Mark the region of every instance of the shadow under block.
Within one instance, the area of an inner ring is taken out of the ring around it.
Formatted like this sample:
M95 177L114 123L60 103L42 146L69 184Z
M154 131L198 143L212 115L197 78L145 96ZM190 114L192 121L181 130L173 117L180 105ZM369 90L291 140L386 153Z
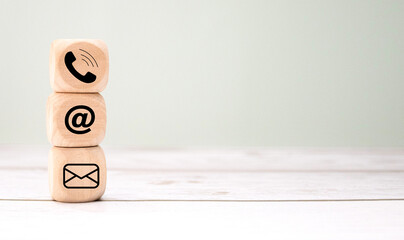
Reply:
M55 92L79 92L81 93L100 92L104 90L108 82L109 64L109 59L107 46L102 40L86 39L59 39L61 40L56 40L51 44L50 57L50 82L52 87Z
M101 143L105 135L106 127L106 106L103 98L99 93L85 94L63 93L54 93L49 96L47 103L47 134L49 142L54 146L65 147L84 147L95 146Z
M62 202L85 202L97 200L104 194L106 186L106 164L104 152L99 146L94 147L84 148L66 148L52 147L49 154L49 174L50 192L53 199Z

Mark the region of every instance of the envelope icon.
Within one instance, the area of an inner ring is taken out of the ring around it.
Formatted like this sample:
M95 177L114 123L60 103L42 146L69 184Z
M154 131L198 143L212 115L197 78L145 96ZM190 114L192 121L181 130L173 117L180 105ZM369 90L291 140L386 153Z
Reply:
M97 188L99 185L99 168L97 164L89 163L76 163L72 164L66 164L63 169L63 184L66 188L75 189L88 189Z

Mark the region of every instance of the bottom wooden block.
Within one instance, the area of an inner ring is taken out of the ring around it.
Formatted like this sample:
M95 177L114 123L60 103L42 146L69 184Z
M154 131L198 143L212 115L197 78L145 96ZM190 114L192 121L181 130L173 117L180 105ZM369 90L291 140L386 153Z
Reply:
M106 164L104 152L100 146L94 146L96 147L74 148L52 147L49 156L49 164L48 169L49 173L50 191L52 198L57 201L64 202L87 202L99 199L104 193L106 185Z

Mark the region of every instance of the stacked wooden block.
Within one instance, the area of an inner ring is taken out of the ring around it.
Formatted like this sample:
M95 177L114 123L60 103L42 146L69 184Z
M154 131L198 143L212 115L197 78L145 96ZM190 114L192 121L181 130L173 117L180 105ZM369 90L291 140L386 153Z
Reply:
M99 145L104 137L106 129L106 106L103 98L99 93L107 86L109 69L109 58L106 44L100 40L85 40L61 39L53 42L51 46L50 59L50 81L54 92L49 96L47 104L47 133L49 141L53 146L49 155L49 170L50 190L53 200L67 202L84 202L97 200L104 194L106 183L106 163L103 151Z

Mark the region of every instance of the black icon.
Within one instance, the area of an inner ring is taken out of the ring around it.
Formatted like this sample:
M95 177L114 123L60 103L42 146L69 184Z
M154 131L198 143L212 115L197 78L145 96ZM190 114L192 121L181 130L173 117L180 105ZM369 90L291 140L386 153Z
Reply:
M66 164L63 168L63 184L66 188L75 189L91 189L99 187L99 168L97 164L89 163L82 164L81 162L76 164Z
M66 113L65 120L65 125L67 129L71 132L75 134L85 134L91 131L90 126L94 123L95 119L95 114L93 110L89 107L84 105L78 105L73 107ZM69 120L70 120L70 115L77 110L83 110L88 111L84 113L82 112L76 112L71 119L71 123ZM77 130L72 128L72 125L74 128L78 128L82 127L86 129L81 130ZM90 113L90 119L88 123L87 122L88 113ZM78 120L80 116L80 121L78 121Z
M75 58L74 54L70 51L66 53L64 60L67 68L74 77L81 81L85 83L91 83L95 81L97 76L90 72L88 72L84 75L80 74L73 66L73 62L76 61L76 56ZM84 53L80 55L84 58L80 59L83 61L89 66L89 61L91 64L93 68L95 66L94 65L93 61L95 62L97 68L98 64L95 59L91 54L86 51L82 49L78 49ZM91 59L88 57L90 55Z

